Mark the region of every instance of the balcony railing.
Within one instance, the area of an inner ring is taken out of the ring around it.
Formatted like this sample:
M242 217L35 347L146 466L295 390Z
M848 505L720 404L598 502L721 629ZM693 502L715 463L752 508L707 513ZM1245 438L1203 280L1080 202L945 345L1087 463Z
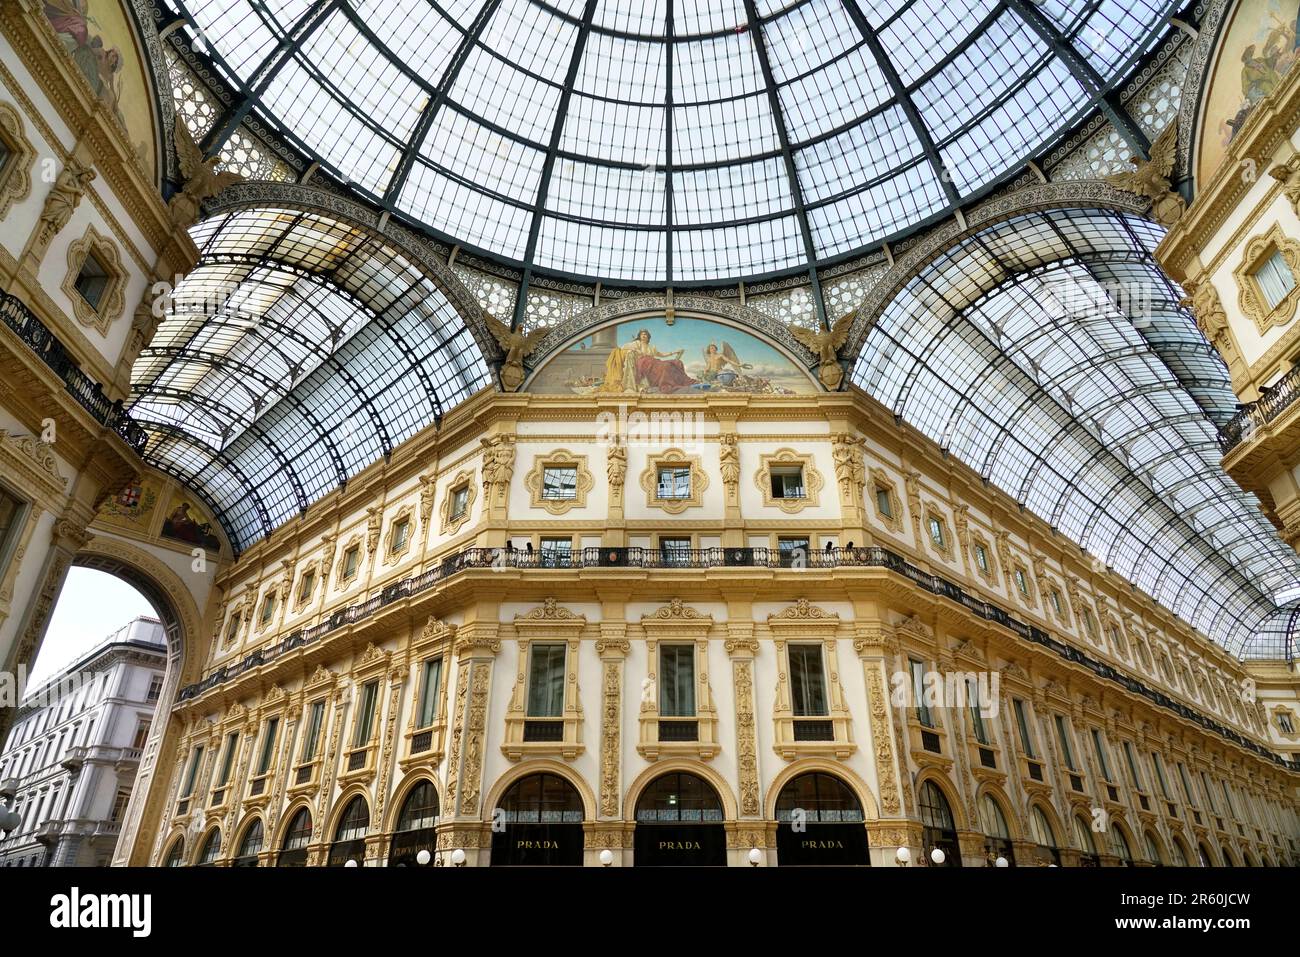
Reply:
M1300 365L1296 365L1259 399L1241 408L1220 430L1218 436L1220 451L1225 455L1250 437L1254 430L1277 418L1300 398Z
M195 698L256 668L276 660L339 629L364 620L393 603L428 590L445 580L469 570L542 569L549 571L573 571L591 568L614 569L709 569L739 567L770 569L798 575L802 570L789 564L789 553L767 548L714 548L674 551L668 564L659 550L636 547L587 547L565 555L548 555L544 565L538 553L504 548L470 548L447 557L441 564L389 585L365 601L334 611L316 624L296 630L274 645L254 651L239 661L216 668L199 681L180 690L180 701ZM1268 760L1300 771L1300 761L1289 761L1226 726L1134 678L969 593L956 584L917 567L895 552L875 546L871 547L811 549L805 557L806 568L821 569L875 567L904 576L924 590L956 602L978 616L1007 628L1026 640L1040 644L1065 659L1085 667L1104 680L1112 682Z
M27 306L11 294L0 292L0 316L8 327L61 379L72 396L100 424L114 431L137 453L142 451L147 441L147 433L124 409L121 401L108 399L101 384L82 371L67 349Z

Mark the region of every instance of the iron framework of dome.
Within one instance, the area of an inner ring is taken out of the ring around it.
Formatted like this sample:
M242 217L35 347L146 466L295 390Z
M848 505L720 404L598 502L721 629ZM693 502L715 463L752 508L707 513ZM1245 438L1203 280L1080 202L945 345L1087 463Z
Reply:
M792 3L613 0L180 0L197 45L241 99L203 145L213 153L251 112L262 117L307 156L370 200L465 248L525 270L623 283L706 285L780 274L807 274L819 307L818 270L947 216L1024 168L1024 163L1097 109L1106 115L1135 153L1148 144L1112 93L1166 30L1176 4L1163 0L875 0L798 0Z

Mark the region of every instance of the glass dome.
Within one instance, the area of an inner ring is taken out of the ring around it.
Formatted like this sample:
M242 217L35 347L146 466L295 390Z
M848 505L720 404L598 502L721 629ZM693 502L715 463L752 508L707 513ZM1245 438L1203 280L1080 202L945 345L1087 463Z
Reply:
M899 237L987 192L1096 108L1168 28L1170 0L796 0L659 0L181 0L195 45L243 97L227 130L253 110L322 167L370 199L471 251L541 273L656 285L717 283L777 274L815 273L818 267Z

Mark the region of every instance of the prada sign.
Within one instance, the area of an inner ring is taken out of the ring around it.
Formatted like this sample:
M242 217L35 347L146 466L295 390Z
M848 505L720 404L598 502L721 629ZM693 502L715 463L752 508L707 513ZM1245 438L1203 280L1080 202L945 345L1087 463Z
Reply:
M784 866L867 866L870 862L866 830L861 823L807 823L797 832L790 822L784 822L779 825L777 833L777 864Z

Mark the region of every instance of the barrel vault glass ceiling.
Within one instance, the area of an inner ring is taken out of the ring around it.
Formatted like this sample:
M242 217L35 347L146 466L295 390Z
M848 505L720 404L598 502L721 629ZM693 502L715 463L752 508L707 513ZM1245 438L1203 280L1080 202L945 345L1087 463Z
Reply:
M1101 211L1063 210L1011 219L968 239L935 260L892 301L870 332L852 374L853 382L1091 555L1240 657L1284 657L1287 628L1274 596L1300 582L1300 563L1246 493L1222 471L1215 427L1233 414L1235 401L1224 364L1179 304L1181 294L1150 257L1162 231L1144 220Z
M1090 113L1168 29L1174 0L382 0L177 0L190 42L254 111L300 150L367 198L476 253L543 273L628 283L714 284L775 274L808 272L903 235L990 190Z

